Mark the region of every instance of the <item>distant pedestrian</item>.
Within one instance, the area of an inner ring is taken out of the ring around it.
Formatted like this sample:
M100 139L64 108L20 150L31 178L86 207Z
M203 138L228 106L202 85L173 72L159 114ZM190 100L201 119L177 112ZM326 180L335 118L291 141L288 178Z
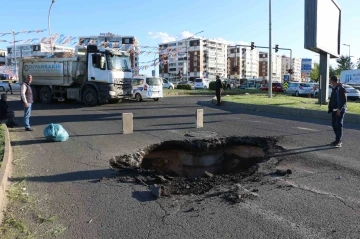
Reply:
M217 105L219 106L221 102L221 95L223 88L222 83L220 79L220 77L218 74L216 77L215 87L216 91Z
M14 122L14 118L15 116L14 111L9 111L8 108L9 108L7 102L7 95L5 94L1 94L0 105L0 119L1 121L6 120L6 123L7 127L12 128L16 126L18 125Z
M232 81L229 77L227 80L227 87L226 88L230 90L231 90L231 87Z
M30 119L32 107L33 99L32 89L31 89L30 85L32 81L32 76L30 75L28 75L26 81L22 83L21 88L21 101L23 102L24 106L24 116L25 130L28 131L34 131L34 129L30 127Z
M335 141L331 143L331 145L338 148L342 146L343 126L343 121L346 110L347 104L347 100L346 91L342 84L340 83L339 82L337 77L333 75L330 79L330 83L333 87L330 100L328 106L328 113L332 115L332 125L336 138L335 136Z
M6 93L10 91L11 93L12 94L13 94L12 87L13 81L13 77L10 77L9 81L8 82L9 90L6 91Z

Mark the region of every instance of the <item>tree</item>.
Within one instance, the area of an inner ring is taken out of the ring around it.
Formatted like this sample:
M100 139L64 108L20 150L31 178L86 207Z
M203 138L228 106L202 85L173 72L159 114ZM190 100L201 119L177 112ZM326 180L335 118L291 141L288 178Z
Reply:
M357 61L356 65L356 69L360 69L360 57Z
M350 70L354 68L354 64L351 62L351 58L349 56L345 56L341 55L337 60L336 58L336 61L338 65L337 72L339 76L340 74L340 72L344 70Z
M337 75L335 76L339 75L336 73L339 73L335 70L337 69L334 69L331 65L329 68L329 78L332 76Z
M319 64L315 63L313 68L310 74L310 77L313 81L318 82L319 80L320 71L319 68Z

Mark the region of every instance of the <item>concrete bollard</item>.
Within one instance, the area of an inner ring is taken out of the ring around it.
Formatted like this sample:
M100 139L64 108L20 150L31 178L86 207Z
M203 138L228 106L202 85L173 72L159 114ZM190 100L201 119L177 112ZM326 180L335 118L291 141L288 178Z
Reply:
M196 112L196 128L202 128L203 126L203 114L204 110L202 109L197 109Z
M122 113L122 122L123 134L129 134L133 133L133 114L131 113Z

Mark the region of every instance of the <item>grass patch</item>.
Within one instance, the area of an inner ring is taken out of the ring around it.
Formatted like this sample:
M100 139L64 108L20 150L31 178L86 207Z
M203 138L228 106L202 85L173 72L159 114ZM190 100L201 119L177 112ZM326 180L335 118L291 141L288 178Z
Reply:
M1 123L0 128L0 168L3 160L4 155L5 143L4 129L2 125Z
M30 201L29 198L28 194L26 191L25 181L20 181L22 182L15 183L11 185L7 192L8 193L7 196L10 202L16 202L27 203Z
M328 105L322 105L318 104L318 99L313 98L297 97L280 94L274 96L270 99L267 94L250 94L248 95L235 95L223 98L222 99L229 102L250 104L259 105L265 105L282 107L291 108L305 109L323 111L328 111ZM347 106L347 113L360 114L360 102L354 102L348 101Z
M183 90L177 89L168 90L170 89L164 89L163 92L164 96L168 96L185 95L215 95L215 91L214 90L204 89ZM247 93L252 94L261 94L261 91L258 89L244 89L234 88L230 90L225 90L223 91L223 95L238 95Z

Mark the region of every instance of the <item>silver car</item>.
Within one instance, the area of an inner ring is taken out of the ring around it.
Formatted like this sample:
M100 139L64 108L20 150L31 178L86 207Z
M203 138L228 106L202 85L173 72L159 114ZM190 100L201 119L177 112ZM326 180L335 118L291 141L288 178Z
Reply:
M308 95L312 95L313 91L313 85L308 83L292 82L288 85L288 87L285 92L285 94L296 95L294 96Z

